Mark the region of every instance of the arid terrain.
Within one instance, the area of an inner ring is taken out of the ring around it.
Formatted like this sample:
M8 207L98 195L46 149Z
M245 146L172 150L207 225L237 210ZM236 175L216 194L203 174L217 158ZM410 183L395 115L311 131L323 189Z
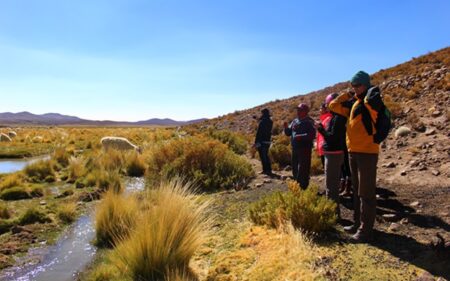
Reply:
M312 107L311 116L317 119L319 105L328 93L348 91L348 82L343 82L316 92L273 102L180 128L118 127L1 127L0 131L12 139L0 142L0 167L6 167L0 174L0 280L62 280L73 278L80 280L136 280L156 276L153 280L450 280L450 48L446 48L372 74L373 84L380 85L386 103L394 117L394 126L387 140L383 142L378 165L376 239L371 244L351 244L342 227L352 222L352 206L350 197L341 197L343 221L336 223L336 219L320 220L324 227L316 231L305 231L309 224L292 225L281 205L272 210L276 219L270 223L257 223L250 213L264 198L291 195L312 208L304 210L322 219L330 210L323 196L323 171L316 155L313 160L312 192L306 200L292 189L288 138L281 133L282 122L291 119L298 102L306 102ZM261 175L260 163L251 146L256 128L256 117L265 106L271 110L274 123L274 142L270 152L276 172L275 178ZM121 142L126 149L106 149L100 140L107 135L126 138L128 143ZM196 192L184 190L184 181L196 183ZM160 237L172 237L170 243ZM85 246L72 248L77 242ZM152 241L162 242L150 247Z

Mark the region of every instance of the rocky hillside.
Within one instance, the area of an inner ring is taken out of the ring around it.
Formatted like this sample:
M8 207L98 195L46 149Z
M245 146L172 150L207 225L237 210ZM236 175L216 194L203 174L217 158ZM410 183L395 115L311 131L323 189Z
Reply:
M379 165L383 180L405 184L444 186L450 188L450 88L450 46L438 51L413 59L407 62L388 69L384 69L371 75L373 84L379 85L383 93L385 102L393 113L395 126L387 140L383 143ZM318 109L325 96L331 93L349 90L349 82L343 82L311 93L282 100L277 100L248 109L236 112L200 123L196 126L212 126L218 129L228 129L246 134L254 134L256 127L256 122L252 116L260 116L260 110L266 107L270 109L273 115L274 125L274 134L280 133L283 121L291 119L295 113L295 106L301 102L305 102L311 106L311 114L314 118L318 119ZM401 135L396 136L395 131L402 126L407 127Z

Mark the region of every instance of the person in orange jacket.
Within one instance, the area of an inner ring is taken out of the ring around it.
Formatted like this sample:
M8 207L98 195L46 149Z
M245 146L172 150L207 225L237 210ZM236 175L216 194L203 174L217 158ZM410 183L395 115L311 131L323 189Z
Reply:
M329 104L329 109L334 112L348 118L346 138L347 147L349 152L349 158L352 177L354 209L354 224L343 229L349 232L357 232L350 238L356 242L369 242L373 237L373 230L376 214L376 177L379 148L379 144L374 141L374 137L372 133L375 132L374 120L377 120L377 111L371 107L365 98L368 91L372 87L370 81L370 77L365 71L358 71L352 78L350 82L355 94L345 93L341 94ZM350 107L347 106L349 102L354 104Z

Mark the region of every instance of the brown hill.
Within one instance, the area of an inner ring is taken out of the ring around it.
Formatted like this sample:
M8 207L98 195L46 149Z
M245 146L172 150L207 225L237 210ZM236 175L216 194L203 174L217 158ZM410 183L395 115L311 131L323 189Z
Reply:
M394 116L394 127L388 139L384 142L379 164L380 169L379 173L385 181L399 183L450 187L450 129L449 125L450 117L449 107L450 103L450 46L393 67L379 71L371 75L373 84L380 86L386 104ZM280 133L283 121L290 121L295 113L295 106L301 102L305 102L311 106L311 116L318 119L318 109L325 96L331 93L349 90L349 82L342 82L332 86L304 95L300 95L282 100L277 100L248 109L236 112L200 123L194 126L210 126L220 129L227 129L247 134L254 134L256 127L256 122L252 116L259 116L261 109L266 107L270 109L273 115L274 125L274 134ZM408 135L396 138L395 131L401 126L406 126L412 130Z

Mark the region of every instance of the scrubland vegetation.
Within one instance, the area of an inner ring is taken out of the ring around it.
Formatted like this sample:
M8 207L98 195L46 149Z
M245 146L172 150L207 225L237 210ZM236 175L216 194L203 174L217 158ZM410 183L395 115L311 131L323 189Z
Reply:
M285 193L280 192L276 192L267 196L252 204L249 210L251 219L255 224L262 225L266 225L273 228L281 228L289 224L296 228L301 229L302 231L315 233L317 234L332 228L336 221L336 204L322 196L318 195L318 188L314 184L305 190L301 190L297 182L288 181L289 192Z
M320 104L328 93L348 91L348 83L341 83L306 95L271 102L252 109L240 111L198 125L184 126L183 131L167 128L15 128L17 135L12 142L4 142L0 147L0 158L19 158L49 154L49 159L34 162L21 171L0 176L0 268L11 266L16 256L23 256L28 249L42 243L53 243L61 232L91 207L95 207L96 246L100 249L96 259L81 279L86 280L240 280L303 280L348 279L350 274L360 280L369 275L378 280L399 279L406 272L410 276L421 272L409 263L399 263L398 259L377 248L344 244L333 240L324 242L319 239L331 233L338 235L334 203L317 194L318 188L314 183L306 190L300 190L297 183L288 182L288 188L262 193L244 190L256 175L248 158L257 156L255 150L250 148L256 128L256 121L253 117L264 107L270 108L274 120L273 141L270 151L274 171L289 170L291 151L289 138L283 135L282 122L293 120L295 113L295 105L305 101L311 108L311 115L316 119ZM381 86L385 102L396 120L405 116L412 102L422 95L432 92L436 99L448 100L444 94L450 90L450 76L441 74L443 67L449 64L448 48L372 75L373 84ZM123 137L142 148L143 152L103 150L99 140L105 136ZM431 115L437 108L448 122L450 114L438 101L436 106L421 113L409 111L403 121L419 132L424 114ZM147 189L133 194L125 191L124 177L144 177ZM311 171L312 175L323 173L320 159L314 150ZM347 267L346 276L332 271L332 267ZM410 152L418 154L418 147L409 147ZM382 273L378 268L389 268ZM188 182L197 187L194 191Z

